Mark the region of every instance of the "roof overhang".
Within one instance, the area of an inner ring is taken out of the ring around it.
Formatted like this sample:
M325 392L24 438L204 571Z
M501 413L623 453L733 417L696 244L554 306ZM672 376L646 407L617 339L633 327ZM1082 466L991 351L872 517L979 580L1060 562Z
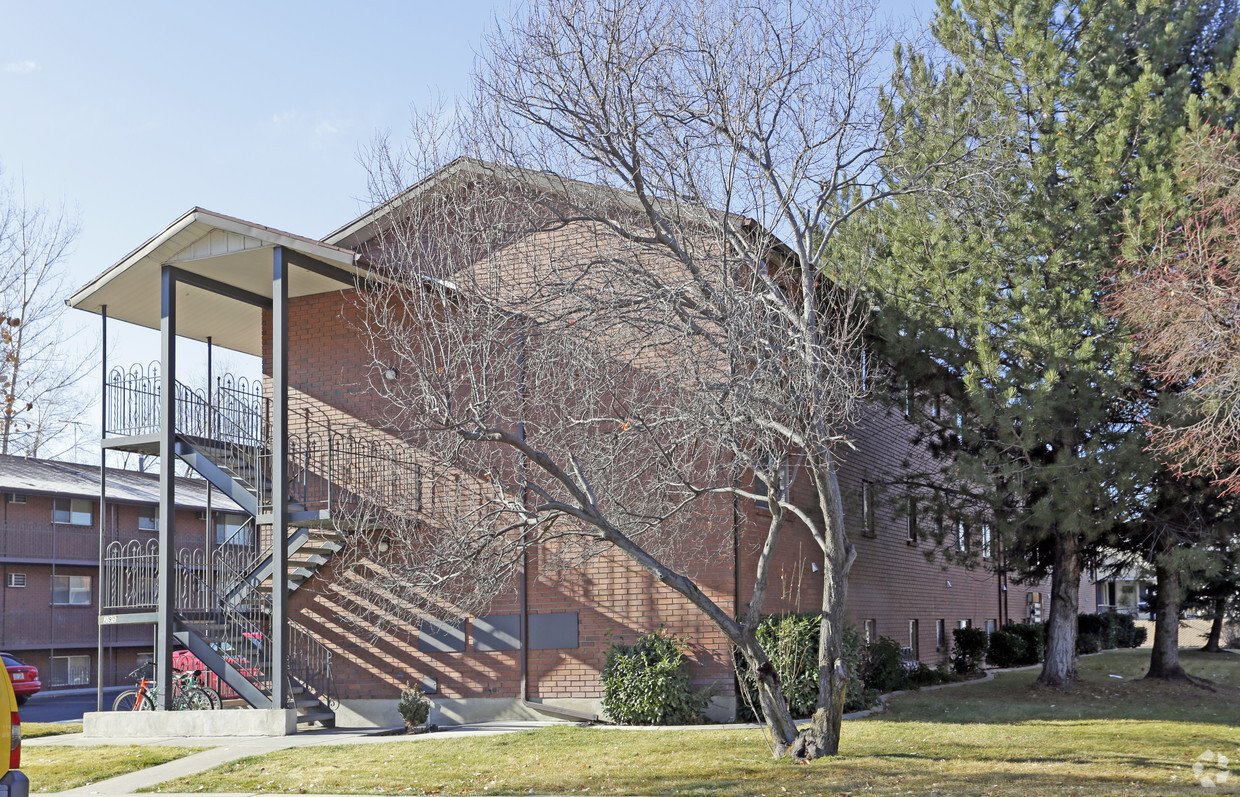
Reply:
M195 207L73 294L66 302L72 307L96 313L107 312L108 317L159 330L161 307L161 273L164 266L174 266L188 277L178 284L177 335L201 341L211 337L213 344L249 354L262 355L262 306L202 287L213 285L270 301L273 294L273 249L283 247L287 256L290 298L343 290L367 273L357 252Z

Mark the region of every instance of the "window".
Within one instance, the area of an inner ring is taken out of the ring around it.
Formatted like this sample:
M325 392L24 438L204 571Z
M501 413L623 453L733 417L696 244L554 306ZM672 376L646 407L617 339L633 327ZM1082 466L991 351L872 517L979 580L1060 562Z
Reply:
M876 535L875 519L874 512L873 487L872 483L868 481L862 481L862 504L863 534L872 537Z
M905 418L912 418L914 413L915 399L915 391L914 386L911 380L907 380L905 384L904 411Z
M972 623L971 619L960 619L957 624L957 628L961 629L972 628Z
M51 661L51 686L85 686L91 683L91 657L87 655L74 655L72 656L52 656Z
M944 619L937 619L935 622L936 650L942 651L946 646L946 638L947 640L945 621Z
M7 503L18 504L24 504L27 502L27 498L25 494L14 493L7 494Z
M906 516L906 541L910 544L916 544L918 541L918 519L916 499L911 496L907 499Z
M863 348L861 352L860 363L861 388L863 391L869 389L868 370L868 352Z
M876 619L868 619L864 621L863 628L864 642L868 644L877 641Z
M997 629L997 619L987 619L985 622L985 628L987 633L994 633Z
M156 506L144 506L139 508L138 513L138 529L145 531L158 531L159 525L159 508Z
M222 545L226 544L233 545L253 545L253 528L247 515L231 513L222 513L216 516L215 527L216 531L215 536L216 544Z
M992 540L991 527L987 524L983 524L981 528L981 554L983 558L991 558L992 554Z
M912 656L915 660L920 658L919 649L919 621L915 619L909 621L909 641L908 646Z
M968 530L963 520L956 521L956 548L960 553L968 553Z
M942 417L942 396L937 394L932 398L931 409L932 417L938 419Z
M52 604L57 605L91 605L91 576L69 576L57 575L53 577Z
M92 526L92 503L86 499L53 499L53 523Z
M12 588L25 588L27 583L26 573L8 573L6 579L6 586Z
M786 501L789 495L790 481L790 471L787 456L780 456L774 467L771 466L772 458L767 455L762 457L758 465L758 470L765 470L769 468L775 471L779 482L779 489L776 500ZM753 490L758 496L768 496L770 488L757 472L755 472ZM760 509L769 510L769 504L766 500L760 499L755 502L755 506Z

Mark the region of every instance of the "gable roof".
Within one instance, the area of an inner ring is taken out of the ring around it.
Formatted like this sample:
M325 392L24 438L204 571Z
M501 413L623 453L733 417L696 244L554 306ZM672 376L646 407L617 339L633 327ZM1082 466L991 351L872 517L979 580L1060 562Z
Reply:
M0 492L94 499L99 499L100 469L98 465L32 458L13 455L0 455ZM107 500L135 504L159 504L159 474L112 468L107 469ZM176 477L176 506L188 509L207 509L207 482L198 479ZM239 507L216 490L210 503L213 509L229 512L241 511Z

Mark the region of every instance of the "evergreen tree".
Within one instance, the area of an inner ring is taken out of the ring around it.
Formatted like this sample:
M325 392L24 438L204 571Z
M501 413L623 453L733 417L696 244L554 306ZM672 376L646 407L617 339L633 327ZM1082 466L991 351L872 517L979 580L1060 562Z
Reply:
M889 256L873 283L878 303L874 344L926 405L944 407L921 417L936 457L932 473L909 472L912 487L937 484L946 510L963 524L986 523L1031 575L1049 565L1052 578L1047 654L1040 682L1057 687L1074 681L1079 577L1108 535L1127 519L1128 498L1151 484L1157 467L1132 424L1131 400L1142 392L1130 344L1101 300L1104 278L1117 263L1124 215L1146 196L1172 191L1164 166L1190 101L1216 69L1229 68L1234 50L1231 6L1115 0L942 0L932 29L942 52L960 72L978 77L961 85L990 87L906 123L896 137L937 129L944 141L991 141L992 163L973 203L952 204L914 195L889 204L880 220ZM928 54L896 53L905 87L936 79ZM916 173L915 162L899 173Z

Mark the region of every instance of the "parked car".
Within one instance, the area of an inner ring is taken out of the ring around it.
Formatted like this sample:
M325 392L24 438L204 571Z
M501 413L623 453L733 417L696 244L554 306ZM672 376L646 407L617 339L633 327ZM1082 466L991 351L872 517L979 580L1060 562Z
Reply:
M2 659L9 676L18 706L24 705L28 698L41 690L41 683L37 668L22 661L9 653L0 653L0 659Z
M21 743L21 723L18 708L18 698L14 691L12 682L6 669L0 688L0 713L7 713L10 717L10 723L6 724L0 722L0 726L9 737L8 742L10 753L6 764L0 765L0 793L9 797L29 797L29 781L26 775L20 771ZM6 660L10 658L7 654L1 654Z

